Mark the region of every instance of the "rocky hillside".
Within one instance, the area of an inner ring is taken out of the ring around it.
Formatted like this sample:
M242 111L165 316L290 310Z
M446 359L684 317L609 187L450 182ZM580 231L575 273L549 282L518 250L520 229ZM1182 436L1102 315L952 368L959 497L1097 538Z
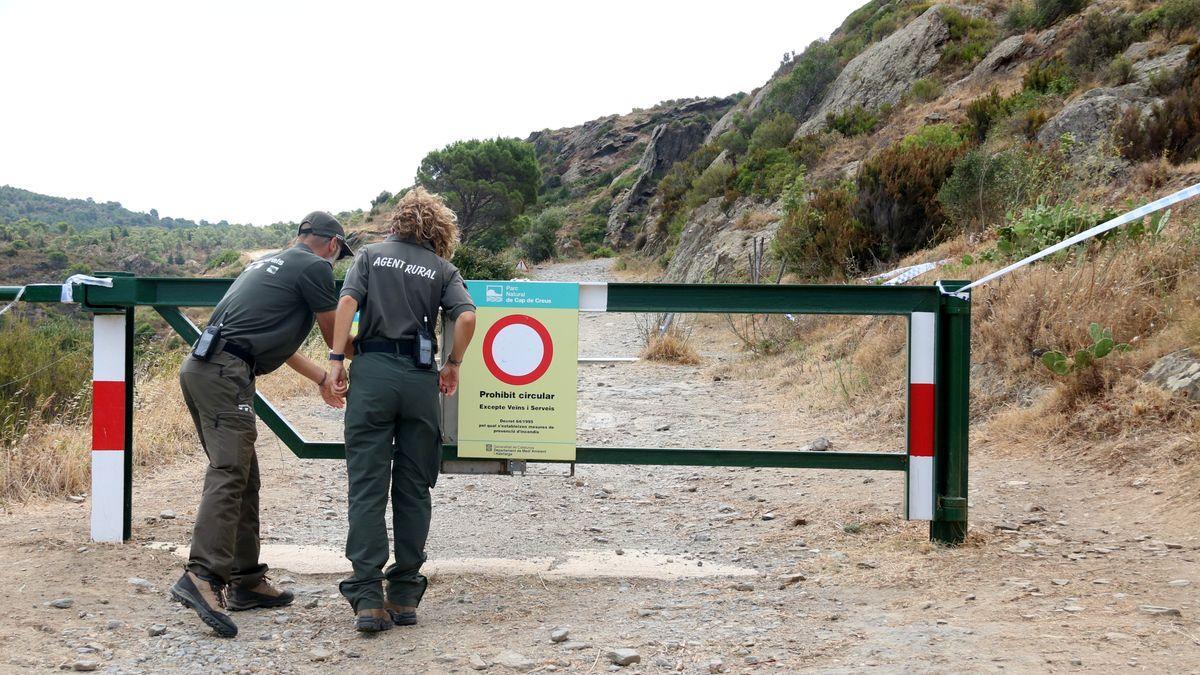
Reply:
M577 245L605 241L616 247L629 245L638 232L661 179L672 166L688 157L703 144L715 122L736 104L740 97L735 95L724 98L690 99L663 102L649 109L639 109L625 115L613 115L570 128L535 132L527 140L534 145L544 177L543 198L545 205L566 205L570 224L561 238L560 250L567 255L581 252L573 248Z
M1180 121L1178 129L1150 130L1171 115L1197 114L1177 94L1190 75L1188 55L1196 40L1200 6L1195 0L1148 2L1061 0L943 4L874 0L853 13L833 35L786 59L764 85L746 96L664 103L648 110L596 120L577 127L532 134L546 178L547 201L567 205L570 216L561 239L569 256L575 243L602 232L607 247L658 258L670 280L706 281L717 264L734 278L745 277L749 248L756 239L775 240L767 259L801 278L846 278L890 263L898 257L966 231L987 235L1010 211L1030 207L1039 197L1062 202L1061 182L1044 176L1021 187L1021 198L975 211L944 187L954 175L967 182L970 163L997 164L1019 154L1031 168L1069 174L1076 193L1091 196L1093 207L1115 207L1144 196L1145 186L1129 179L1147 159L1173 154L1150 182L1154 188L1181 183L1194 173L1195 143L1185 153L1178 136L1199 133ZM1131 140L1156 134L1175 138L1140 151ZM903 164L902 142L922 146L912 166ZM782 242L775 236L788 221Z

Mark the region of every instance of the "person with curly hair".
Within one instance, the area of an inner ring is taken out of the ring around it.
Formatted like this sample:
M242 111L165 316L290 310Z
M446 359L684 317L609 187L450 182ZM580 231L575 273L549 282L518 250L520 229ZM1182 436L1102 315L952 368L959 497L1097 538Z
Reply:
M349 528L345 551L354 571L338 588L354 609L358 631L373 632L416 623L416 611L428 583L420 572L431 519L430 490L437 481L441 455L439 392L450 396L458 387L460 365L475 328L475 307L457 268L449 262L460 237L456 217L440 197L416 186L402 196L389 216L391 234L384 241L362 247L347 273L338 305L328 374L337 393L347 395L344 435L348 476ZM435 367L435 330L439 309L454 322L453 350L440 370ZM384 570L389 554L385 514L390 490L394 536L394 562ZM350 328L356 311L360 314L358 336L350 344ZM354 359L349 372L342 367L346 356Z

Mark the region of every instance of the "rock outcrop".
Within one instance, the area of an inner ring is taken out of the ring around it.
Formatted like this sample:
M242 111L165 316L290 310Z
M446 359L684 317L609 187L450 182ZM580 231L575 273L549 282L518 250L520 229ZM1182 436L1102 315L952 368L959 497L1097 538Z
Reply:
M1180 394L1192 400L1200 400L1200 359L1196 358L1189 349L1181 352L1169 354L1159 359L1143 376L1143 381L1154 383L1172 393Z
M797 132L798 137L818 132L825 127L827 113L837 114L859 105L871 111L885 104L896 104L913 83L933 71L940 59L942 46L949 40L949 28L941 13L943 5L935 5L883 40L867 48L848 63L829 88L820 105L810 117L801 124Z
M779 211L777 205L765 205L755 200L740 199L728 211L722 208L723 198L714 198L699 207L693 212L680 236L679 244L671 258L665 276L669 281L691 283L709 282L714 265L720 260L722 269L728 271L739 269L745 271L749 251L755 237L773 238L778 226Z
M1162 73L1169 73L1173 72L1185 64L1191 45L1179 45L1154 58L1148 58L1149 54L1148 43L1138 43L1126 49L1125 56L1134 62L1134 73L1139 83L1149 84L1152 76Z
M1084 152L1093 152L1110 137L1113 126L1130 106L1138 106L1146 110L1154 101L1144 85L1135 83L1118 87L1095 88L1069 102L1062 110L1043 125L1037 136L1039 143L1046 146L1056 143L1067 133L1071 136L1072 155Z
M635 169L636 175L633 185L615 199L607 220L607 240L614 245L627 243L632 237L634 226L642 222L639 216L652 199L659 180L674 163L684 159L702 144L711 125L702 117L692 117L684 120L673 120L655 127L648 143Z

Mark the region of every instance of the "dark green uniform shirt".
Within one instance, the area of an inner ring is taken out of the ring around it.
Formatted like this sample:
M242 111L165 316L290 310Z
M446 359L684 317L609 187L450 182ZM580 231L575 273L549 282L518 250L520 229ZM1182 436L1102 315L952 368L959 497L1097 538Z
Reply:
M235 281L215 309L209 323L221 325L221 337L253 353L256 374L264 374L275 370L293 355L310 333L316 313L336 310L337 296L331 263L316 255L303 243L292 247L266 256L248 265Z
M436 323L439 306L453 320L466 311L474 311L475 307L458 270L453 264L437 255L427 243L420 244L391 235L385 241L362 247L346 275L341 294L355 298L359 305L359 325L357 340L397 340L416 335L418 329L427 318L430 331Z

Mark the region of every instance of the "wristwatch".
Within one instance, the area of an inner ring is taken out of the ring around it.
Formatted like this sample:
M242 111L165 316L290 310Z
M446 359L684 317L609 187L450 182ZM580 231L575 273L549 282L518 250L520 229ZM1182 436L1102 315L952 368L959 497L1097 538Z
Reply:
M344 361L345 357L345 353L335 353L330 351L327 358L331 361L335 361L340 362Z
M456 360L451 357L447 357L447 362L448 364L457 366L462 364L462 360Z

